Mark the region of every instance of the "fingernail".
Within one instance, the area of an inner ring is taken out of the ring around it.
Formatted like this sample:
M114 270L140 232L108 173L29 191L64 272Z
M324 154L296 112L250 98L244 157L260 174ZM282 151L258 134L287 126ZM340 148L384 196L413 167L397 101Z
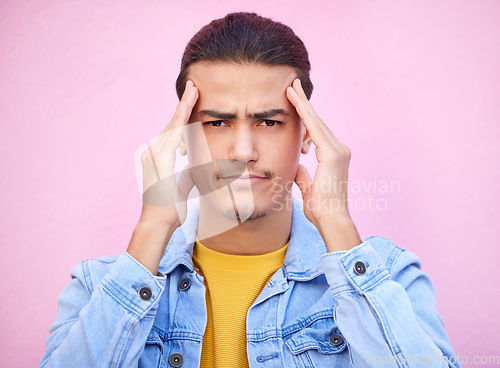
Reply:
M186 88L188 88L188 86L191 87L194 85L192 81L190 80L189 79L186 83Z
M300 86L301 87L302 87L301 82L301 81L298 77L297 79L298 83Z

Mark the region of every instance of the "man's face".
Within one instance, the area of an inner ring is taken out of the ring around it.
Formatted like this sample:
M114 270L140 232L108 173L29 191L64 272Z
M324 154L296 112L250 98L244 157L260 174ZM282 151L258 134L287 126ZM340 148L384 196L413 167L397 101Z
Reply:
M309 140L302 123L294 107L286 97L286 89L298 75L291 66L271 66L255 64L239 64L227 62L214 63L205 61L201 61L190 65L188 79L192 80L199 91L199 98L193 110L185 138L180 149L181 153L187 152L193 179L201 195L226 218L250 221L262 217L281 204L290 189L296 174L301 151L306 154L309 146Z

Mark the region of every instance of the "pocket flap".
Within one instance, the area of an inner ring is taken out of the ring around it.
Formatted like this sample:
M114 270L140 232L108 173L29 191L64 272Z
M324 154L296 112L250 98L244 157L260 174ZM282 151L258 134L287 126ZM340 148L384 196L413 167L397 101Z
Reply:
M340 334L340 333L333 319L334 318L323 318L317 320L308 326L294 332L285 337L285 342L291 352L295 355L302 353L307 350L314 349L323 354L331 354L338 353L344 350L346 346L346 342L344 340L341 345L336 346L330 342L330 337L334 334Z

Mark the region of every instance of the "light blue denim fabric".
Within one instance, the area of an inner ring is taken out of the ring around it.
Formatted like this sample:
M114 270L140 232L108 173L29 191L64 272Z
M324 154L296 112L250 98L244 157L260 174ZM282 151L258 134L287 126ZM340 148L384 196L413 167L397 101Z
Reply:
M300 203L294 199L290 240L283 266L273 276L247 312L247 354L250 368L289 367L458 367L441 318L436 310L434 290L429 277L420 270L420 262L416 255L379 236L363 238L363 243L348 251L329 253L318 231L305 217ZM173 367L182 362L182 368L199 367L203 336L207 320L204 279L194 270L192 261L193 241L196 232L199 206L190 207L186 223L174 233L161 260L158 276L154 276L128 253L84 261L71 270L72 279L58 298L58 312L45 345L46 351L38 367ZM138 293L145 286L153 292L150 300L143 300ZM178 284L183 277L191 280L188 290L180 290ZM364 274L355 273L354 265L360 261L367 267ZM177 361L171 360L173 354L179 354Z

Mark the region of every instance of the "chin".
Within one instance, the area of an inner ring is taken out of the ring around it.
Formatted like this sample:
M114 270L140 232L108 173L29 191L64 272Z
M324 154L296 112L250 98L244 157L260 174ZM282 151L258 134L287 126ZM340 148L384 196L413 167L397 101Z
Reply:
M258 220L266 216L272 209L272 200L267 201L263 198L258 199L254 198L254 193L250 192L245 192L233 191L230 195L229 191L226 193L217 193L217 195L210 196L204 196L204 199L219 213L226 218L232 221L236 221L240 223Z
M239 223L255 221L259 219L264 218L269 212L258 208L249 209L251 208L239 206L236 213L232 208L222 214L228 219L238 221Z

